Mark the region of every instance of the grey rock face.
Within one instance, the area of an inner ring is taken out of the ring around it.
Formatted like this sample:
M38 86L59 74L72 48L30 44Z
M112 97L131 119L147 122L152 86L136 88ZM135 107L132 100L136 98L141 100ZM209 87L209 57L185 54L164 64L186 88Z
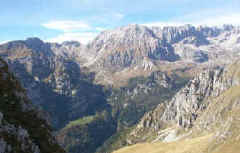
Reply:
M187 127L192 125L193 121L197 118L197 114L200 109L204 109L205 106L202 103L205 98L211 96L218 96L221 92L225 90L231 86L231 84L225 83L225 81L223 69L218 69L220 70L210 71L212 70L208 71L202 73L188 84L185 88L180 91L173 99L167 107L167 109L164 114L162 118L164 120L173 120L177 121L180 126L182 126Z
M175 87L175 83L173 79L169 77L166 73L159 71L155 71L157 72L152 72L150 76L148 76L146 80L138 83L136 85L134 88L131 88L131 87L124 92L126 97L133 99L143 94L148 94L157 87L160 88L167 89L171 89Z
M0 153L6 153L7 147L7 146L6 142L2 139L0 139Z
M226 57L223 55L232 55L233 50L238 54L240 46L234 45L239 42L240 31L238 27L226 26L223 28L195 27L188 25L179 27L151 28L138 25L130 25L128 26L119 28L101 33L93 42L83 49L81 44L74 42L65 42L62 44L55 44L45 43L39 39L35 38L31 38L25 41L14 41L0 46L0 56L4 58L10 65L11 70L19 77L23 85L28 90L28 95L32 101L38 104L47 104L53 101L52 97L60 101L69 102L67 105L72 105L72 109L77 109L79 113L90 105L89 97L77 97L81 94L79 89L79 78L81 78L80 69L80 65L77 56L86 56L87 64L85 63L89 68L96 67L100 70L104 69L108 71L120 71L126 68L139 67L145 70L152 70L156 64L160 61L174 62L180 60L191 60L195 63L203 63L208 61L215 56ZM223 75L224 71L220 70L215 72L206 72L197 77L193 80L179 93L174 98L166 107L166 111L162 111L162 106L157 108L162 112L155 113L155 111L146 115L149 120L141 122L142 127L150 127L156 129L161 127L159 120L174 123L186 127L190 127L200 111L208 104L203 104L203 99L208 96L215 96L233 84L237 84L236 80L226 79ZM166 88L170 88L169 78L157 74L153 74L153 78L158 77L162 77L161 81L149 82L145 85L139 85L134 89L128 92L130 96L137 96L139 92L148 93L152 86L157 84ZM23 111L28 111L29 105L23 104ZM71 116L79 117L79 114L68 114ZM42 98L49 95L52 98L46 99ZM22 93L16 93L20 98ZM65 111L65 109L61 113Z
M21 82L23 86L27 91L28 96L34 104L47 106L49 102L51 103L54 98L56 103L60 99L67 101L61 97L67 97L72 98L72 91L76 89L78 85L77 83L82 77L80 73L80 69L79 65L75 59L77 56L79 50L80 44L75 42L66 42L62 44L55 44L45 43L37 38L30 38L25 41L14 41L0 46L0 55L4 60L8 62L10 69ZM23 110L27 111L32 108L24 103L22 105ZM17 93L19 97L21 93ZM53 120L56 121L55 117Z
M172 61L177 60L178 56L174 54L173 49L169 44L160 39L156 37L152 30L146 27L137 25L130 25L128 26L119 28L115 30L107 31L100 34L92 43L88 45L89 50L96 54L96 60L95 64L102 66L107 66L108 68L112 66L120 68L129 67L135 65L142 65L144 58L155 60L163 60Z
M0 152L3 153L20 152L24 153L31 152L37 153L44 152L49 152L53 148L52 152L59 152L64 153L64 152L57 143L55 139L51 134L51 131L49 125L46 120L37 114L43 113L36 109L29 100L24 89L21 86L19 81L10 73L8 69L8 65L0 58L0 62L2 66L0 70L0 83L1 87L0 92L1 105L0 110ZM44 142L46 146L42 147Z
M155 110L146 114L142 119L138 125L136 132L140 129L151 129L156 130L160 129L163 125L168 124L176 124L183 127L188 128L192 127L193 123L198 117L199 113L206 109L209 103L208 99L206 98L219 96L222 92L228 89L234 85L239 85L239 80L234 76L235 74L234 72L239 73L234 68L232 71L231 66L224 69L222 68L213 69L209 69L201 73L192 80L174 96L170 102L166 103L166 106L162 105L158 106Z
M218 59L219 61L223 55L227 55L229 60L235 56L238 56L239 49L240 47L237 42L237 38L240 36L239 27L227 26L228 28L207 27L203 26L196 27L189 25L174 27L151 27L151 28L139 25L127 25L129 26L121 27L116 29L103 32L92 42L87 47L86 52L93 53L86 65L92 67L97 67L111 71L120 71L126 68L138 66L140 68L142 67L147 70L145 62L147 61L151 63L153 68L156 64L155 61L163 61L174 62L176 61L191 62L199 64ZM222 60L222 62L226 62L228 60ZM224 52L228 49L228 53Z
M204 30L202 29L201 33L198 29L193 26L189 25L184 25L186 26L172 27L163 27L162 29L155 27L152 28L153 32L157 35L156 36L163 40L165 40L169 43L174 44L172 43L176 43L188 37L191 37L195 39L195 41L190 42L193 43L196 45L200 45L207 44L209 43L204 36L203 32Z
M163 115L165 107L164 104L161 104L156 107L154 111L151 111L145 114L142 120L138 123L137 127L137 131L142 129L146 129L157 130L161 128L163 124L159 121L159 117L160 119L162 115Z
M80 67L75 59L78 53L80 44L76 42L65 42L62 44L55 44L45 43L37 38L30 38L25 41L14 41L0 46L0 56L4 58L9 64L11 69L15 74L21 80L24 87L28 90L29 96L33 102L39 101L38 102L40 105L42 101L39 96L41 95L40 90L41 82L44 82L54 89L58 94L63 95L70 95L74 85L73 80L76 80L79 76Z
M211 71L207 71L202 73L197 77L188 83L188 85L179 92L176 95L167 106L165 111L162 117L162 120L169 121L173 121L177 122L177 124L184 127L188 127L192 126L193 121L197 119L198 112L200 109L204 109L204 105L202 103L205 98L211 96L216 96L225 89L228 87L224 85L222 85L222 77L223 69L219 70Z

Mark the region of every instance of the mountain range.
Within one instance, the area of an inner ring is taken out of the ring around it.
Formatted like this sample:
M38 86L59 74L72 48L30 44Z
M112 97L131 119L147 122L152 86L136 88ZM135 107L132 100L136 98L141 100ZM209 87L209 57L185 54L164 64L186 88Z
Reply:
M221 27L214 27L185 25L177 27L148 27L134 24L102 32L91 42L86 45L73 41L68 41L61 44L45 42L37 38L30 38L26 40L13 41L0 45L0 56L9 66L10 71L14 74L26 91L27 96L34 105L49 113L48 119L55 130L57 140L69 153L97 153L109 152L127 145L146 142L151 144L146 144L146 148L154 148L151 143L157 143L160 147L164 141L176 146L184 144L188 145L187 139L190 139L189 143L199 142L207 144L203 148L212 151L218 150L222 143L231 143L236 137L237 128L230 128L237 125L237 107L231 107L237 105L238 94L237 89L239 84L238 71L240 51L240 27L225 25ZM118 151L123 153L138 149L137 145ZM223 141L220 137L227 133L233 133L228 135ZM217 141L205 142L214 138L219 139L219 144ZM208 117L208 113L214 114L214 117ZM227 100L220 100L227 96ZM143 143L139 148L145 147ZM226 133L226 127L230 127ZM219 124L225 122L226 124Z

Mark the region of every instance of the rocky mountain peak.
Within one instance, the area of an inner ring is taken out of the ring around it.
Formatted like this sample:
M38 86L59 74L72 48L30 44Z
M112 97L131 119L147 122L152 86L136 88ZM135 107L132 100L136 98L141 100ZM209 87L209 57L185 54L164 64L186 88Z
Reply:
M32 45L43 44L44 43L40 38L36 37L32 37L28 38L24 41L28 44L34 44Z
M208 43L205 37L202 32L199 31L198 28L195 27L189 24L186 25L177 27L170 26L168 27L159 28L157 27L153 27L152 29L158 38L163 40L166 41L171 44L178 43L178 42L183 40L187 38L192 38L199 42L193 43L196 45L208 44Z
M34 50L39 51L43 50L45 48L45 44L44 43L41 39L34 37L33 38L29 38L25 40L26 45L30 48Z
M132 24L125 26L121 27L118 29L116 29L123 32L125 36L131 36L132 38L136 38L138 36L142 36L147 35L151 36L153 35L149 28L147 27L136 24Z
M141 67L141 65L146 65L146 58L151 64L155 61L169 61L173 62L179 60L188 60L197 63L203 63L209 61L211 57L217 57L213 54L216 52L213 48L218 48L218 50L223 50L228 49L232 46L230 44L238 42L238 35L236 32L238 28L229 25L224 28L201 26L197 27L190 25L185 25L176 27L172 26L162 27L148 27L135 24L131 24L126 26L120 27L113 30L102 32L92 43L88 45L88 49L93 55L88 65L93 65L99 67L105 67L109 69L112 67L116 70L120 71L125 68L135 66ZM220 42L225 44L219 46ZM235 38L231 38L232 34Z
M228 31L230 31L234 29L234 26L230 24L224 24L223 26L223 30Z
M103 32L91 43L95 49L99 49L99 48L104 46L108 46L112 45L114 47L121 44L122 45L131 45L129 44L138 41L140 41L145 38L142 36L148 37L152 37L152 34L150 30L146 27L135 24L129 24L131 25L124 26L116 29Z
M171 61L176 59L178 57L174 53L170 45L169 45L163 41L156 37L152 30L147 27L134 24L135 25L130 25L118 28L114 30L106 31L102 33L89 45L89 49L96 54L94 65L103 66L112 69L109 67L115 67L114 70L122 69L128 67L134 66L145 65L144 62L149 58L151 63L154 60L167 60Z

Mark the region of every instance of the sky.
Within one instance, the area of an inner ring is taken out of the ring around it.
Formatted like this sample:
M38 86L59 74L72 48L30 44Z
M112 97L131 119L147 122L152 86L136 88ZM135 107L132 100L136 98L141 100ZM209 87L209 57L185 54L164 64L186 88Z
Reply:
M53 42L61 42L69 40L77 40L84 44L85 44L92 40L102 31L130 24L141 24L147 26L164 26L168 25L173 26L177 26L187 24L198 25L219 26L226 24L240 25L240 0L0 0L0 44L8 41L25 39L29 37L38 37L44 41Z

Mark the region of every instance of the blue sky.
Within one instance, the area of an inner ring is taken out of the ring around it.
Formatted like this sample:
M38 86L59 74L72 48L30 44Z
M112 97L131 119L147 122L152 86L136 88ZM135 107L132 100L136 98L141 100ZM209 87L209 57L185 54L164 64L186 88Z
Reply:
M199 24L214 26L224 24L229 24L240 25L240 0L1 0L0 11L0 43L11 40L24 39L28 37L38 37L46 41L57 42L61 42L65 40L77 40L83 43L86 43L93 39L97 34L104 30L111 29L121 26L135 23L150 26L180 25L189 23L195 25L201 25Z

